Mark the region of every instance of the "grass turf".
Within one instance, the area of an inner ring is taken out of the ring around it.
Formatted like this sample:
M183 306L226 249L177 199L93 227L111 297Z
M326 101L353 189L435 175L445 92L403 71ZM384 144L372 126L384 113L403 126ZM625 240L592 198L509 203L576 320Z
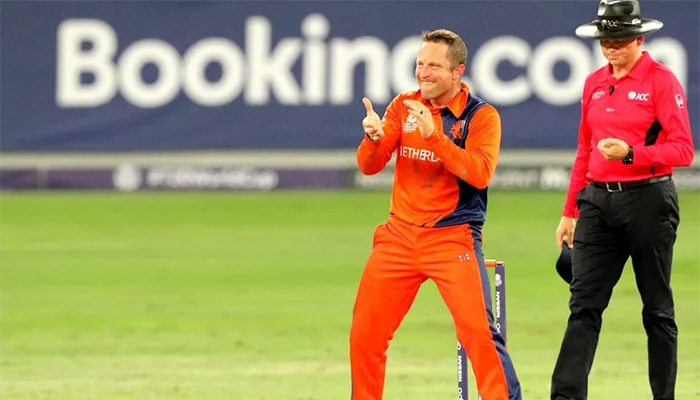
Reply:
M373 228L386 219L389 195L385 192L126 194L101 193L3 194L0 198L1 243L0 342L1 398L68 400L89 399L258 400L269 399L328 400L349 398L348 330L356 286L370 246ZM561 193L519 193L493 192L484 240L487 257L506 260L509 345L527 400L548 398L550 376L567 317L568 290L552 268L558 252L553 241L563 198ZM454 333L450 317L432 282L426 282L390 347L385 399L456 399L456 369ZM641 321L641 303L628 265L605 315L599 347L590 380L589 399L634 400L651 397L647 380L646 343ZM700 398L700 330L699 291L700 195L681 194L682 222L676 249L673 277L680 342L677 399Z

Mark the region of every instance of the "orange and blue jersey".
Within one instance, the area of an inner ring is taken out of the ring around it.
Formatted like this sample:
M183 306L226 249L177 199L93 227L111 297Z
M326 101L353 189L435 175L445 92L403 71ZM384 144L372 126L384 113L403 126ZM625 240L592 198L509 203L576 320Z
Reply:
M495 172L499 155L501 139L501 124L500 115L494 107L470 93L466 84L462 83L460 92L445 108L437 109L421 97L420 91L405 92L396 96L388 106L382 120L384 139L375 143L365 136L357 151L358 166L363 174L372 175L381 171L396 152L396 157L390 211L393 216L410 224L425 227L437 227L466 224L481 225L485 222L487 203L487 188ZM436 129L426 140L421 136L416 119L408 113L404 100L419 100L430 109Z
M365 136L356 152L359 169L366 175L379 173L396 153L396 158L389 219L375 230L371 252L362 275L354 308L350 338L351 352L352 400L382 400L388 344L410 307L422 283L429 278L434 281L453 318L458 339L471 363L479 393L486 399L522 400L522 390L511 359L506 349L505 339L494 325L490 286L482 249L481 230L486 218L487 190L497 166L501 139L501 119L495 108L470 93L466 84L446 107L439 109L433 107L416 91L401 93L388 105L382 123L384 139L374 142ZM431 112L435 129L425 140L421 134L416 118L409 114L404 100L420 100ZM464 372L459 375L462 382L466 382L467 376Z

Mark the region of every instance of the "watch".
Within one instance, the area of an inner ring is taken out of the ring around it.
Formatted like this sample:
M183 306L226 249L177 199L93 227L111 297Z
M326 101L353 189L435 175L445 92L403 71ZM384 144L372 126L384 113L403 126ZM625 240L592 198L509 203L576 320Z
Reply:
M629 150L626 156L621 160L623 164L632 164L634 160L634 151L633 146L629 146Z

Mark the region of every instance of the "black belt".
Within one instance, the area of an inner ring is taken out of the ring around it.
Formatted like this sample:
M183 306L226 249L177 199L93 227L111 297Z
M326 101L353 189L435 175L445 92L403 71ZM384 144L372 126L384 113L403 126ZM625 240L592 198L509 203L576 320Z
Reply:
M671 175L664 175L666 176L655 177L636 181L622 182L601 182L595 181L591 182L591 185L597 188L605 189L609 192L619 192L623 191L642 187L665 181L671 180Z

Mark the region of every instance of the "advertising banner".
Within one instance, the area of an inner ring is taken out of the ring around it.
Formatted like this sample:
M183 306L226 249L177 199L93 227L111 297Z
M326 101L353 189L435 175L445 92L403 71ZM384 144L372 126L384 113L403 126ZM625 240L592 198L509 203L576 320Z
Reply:
M450 29L463 36L469 50L465 79L473 92L498 108L503 119L503 148L575 148L581 90L585 76L604 62L598 44L575 37L575 27L596 18L597 1L445 1L431 2L399 1L4 1L0 18L2 53L0 83L0 149L4 152L102 152L267 149L340 149L356 147L362 136L361 122L365 112L360 98L369 96L380 114L396 93L416 89L414 71L421 30ZM664 29L648 37L644 46L653 56L671 68L686 89L693 130L699 132L700 86L700 3L693 1L643 0L641 14L663 20Z
M393 169L389 167L377 174L368 176L353 168L291 168L251 168L220 165L165 165L139 166L126 164L110 168L85 168L7 169L0 172L0 191L50 190L98 190L128 192L151 191L250 191L359 189L364 190L390 190L393 182ZM498 168L490 185L489 190L564 191L568 188L571 168L544 164L532 166L504 166ZM679 191L700 191L700 167L676 169L673 179Z

